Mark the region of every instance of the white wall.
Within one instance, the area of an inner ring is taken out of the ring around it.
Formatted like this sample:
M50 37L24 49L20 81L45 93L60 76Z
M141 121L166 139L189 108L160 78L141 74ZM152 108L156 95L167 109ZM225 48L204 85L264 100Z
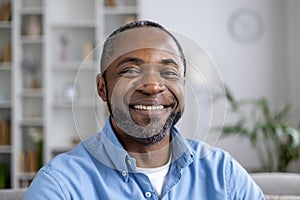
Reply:
M300 86L297 76L295 72L299 72L298 67L290 67L286 64L293 61L287 56L288 52L296 45L292 42L287 42L289 38L294 32L285 32L290 25L285 22L294 17L294 15L289 14L292 8L296 12L294 5L290 5L292 0L288 1L274 0L228 0L224 1L220 0L191 0L187 1L177 0L141 0L141 18L155 20L169 28L186 35L203 46L209 52L220 71L224 81L232 90L235 95L238 99L253 97L266 97L274 107L283 105L291 100L291 98L300 100L296 89ZM248 8L255 9L259 14L263 20L264 30L262 37L257 41L249 44L242 44L233 40L228 31L228 21L233 12L240 8ZM256 169L259 165L258 159L256 153L246 140L241 140L235 137L232 138L220 139L217 145L227 150L245 167L250 170ZM292 75L294 81L289 80ZM298 57L294 55L293 60ZM231 118L228 116L227 121Z

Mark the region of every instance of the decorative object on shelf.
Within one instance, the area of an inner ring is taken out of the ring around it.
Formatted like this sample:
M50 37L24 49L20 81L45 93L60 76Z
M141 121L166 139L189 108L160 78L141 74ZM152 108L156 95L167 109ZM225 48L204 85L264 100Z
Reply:
M31 127L29 128L28 129L28 134L31 140L33 141L35 145L29 148L28 151L21 151L19 157L19 161L20 165L19 166L19 170L21 173L32 172L37 172L40 167L42 167L43 163L43 155L42 157L43 151L43 146L42 133L41 128L35 127Z
M33 141L35 142L35 149L32 149L28 151L28 170L31 172L36 172L43 164L43 140L42 129L37 127L31 127L29 128L28 129L28 133Z
M93 59L93 51L92 53L93 49L93 44L90 42L86 42L83 47L83 60L88 61L92 61Z
M30 80L29 88L35 89L40 88L40 82L38 78L38 74L37 73L39 64L38 63L35 59L31 59L25 58L22 62L22 67L23 67L26 72L27 70Z
M7 170L7 165L4 163L0 163L0 189L2 189L6 188L7 184L7 175L8 177Z
M11 134L10 121L8 120L4 120L0 121L0 145L10 145L11 143Z
M78 89L74 84L73 82L67 82L64 87L63 93L63 97L65 101L65 102L70 103L71 103L79 98L79 93Z
M5 21L7 22L11 20L11 3L9 2L5 2L7 3L2 3L0 9L0 21Z
M7 44L6 43L1 51L0 56L0 62L11 62L11 45L12 44L8 43Z
M60 53L59 57L60 61L66 61L70 60L70 56L69 43L69 38L65 35L61 35L59 39L60 49L59 53Z
M261 171L278 171L283 172L287 171L289 165L294 161L300 157L300 123L299 127L295 128L286 122L286 118L292 106L288 105L272 115L270 107L266 99L263 98L237 101L230 90L226 86L225 90L226 94L226 98L229 104L231 110L238 118L237 122L231 125L225 125L221 131L226 135L231 135L235 134L249 138L252 145L258 150L258 154L263 168ZM250 110L250 112L246 112Z
M105 0L105 6L108 7L123 7L127 5L127 1L125 0Z
M136 20L136 16L134 15L129 15L125 17L124 20L124 24L130 23Z
M41 22L38 15L29 15L27 19L25 25L26 29L25 32L26 35L32 37L36 37L41 35Z
M239 43L246 44L248 44L253 43L257 41L262 37L264 30L264 23L262 18L258 12L256 10L248 8L241 8L232 13L233 14L229 17L228 24L228 29L229 33L233 40L234 40Z
M105 0L105 6L109 7L113 7L117 6L117 4L116 0Z

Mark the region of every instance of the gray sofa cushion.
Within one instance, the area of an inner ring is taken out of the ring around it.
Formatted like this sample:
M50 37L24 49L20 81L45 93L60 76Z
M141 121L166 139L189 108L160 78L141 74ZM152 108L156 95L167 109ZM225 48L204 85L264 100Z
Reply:
M273 195L283 195L300 196L300 174L292 173L258 173L254 174L250 174L256 183L260 186L264 193L264 194Z
M265 199L268 200L300 200L300 196L296 196L284 195L265 195Z
M22 200L24 196L25 195L26 189L0 189L0 200Z

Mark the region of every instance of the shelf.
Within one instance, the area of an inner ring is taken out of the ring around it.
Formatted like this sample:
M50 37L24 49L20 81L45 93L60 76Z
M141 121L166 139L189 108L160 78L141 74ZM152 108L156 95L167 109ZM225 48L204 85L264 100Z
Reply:
M0 101L0 109L10 109L11 107L11 101Z
M95 102L91 100L84 100L76 101L72 104L73 103L69 103L63 100L60 100L53 102L53 107L56 108L63 108L70 109L74 107L77 108L91 108L95 107Z
M23 89L22 93L21 94L22 97L29 97L42 98L43 96L43 89Z
M8 70L8 71L12 69L12 63L10 62L0 62L0 70Z
M12 28L12 22L10 21L0 21L0 29L8 29Z
M5 21L0 21L0 34L1 46L11 43L11 62L0 62L0 117L10 121L11 135L11 145L0 145L0 158L9 164L10 184L11 188L27 187L37 173L29 167L27 162L22 162L21 152L27 153L34 144L29 135L31 127L41 131L44 142L42 160L47 162L56 154L67 151L73 148L78 135L72 112L77 110L79 119L84 125L79 129L83 129L86 134L98 131L98 122L88 117L92 114L102 119L105 111L96 94L95 76L100 70L100 57L101 50L98 45L102 43L105 38L105 33L115 29L126 22L136 18L140 9L138 0L118 0L118 7L105 7L105 0L93 0L87 1L79 0L0 0L0 4L4 2L11 2L11 20ZM35 77L27 70L23 66L27 60L38 66L35 72ZM68 85L71 85L69 92L78 92L69 94L76 97L73 104L67 101ZM35 83L33 78L38 78ZM65 42L63 37L67 38Z
M136 14L137 12L137 7L135 6L118 6L114 7L106 7L104 11L104 13L108 15L121 14Z
M34 43L35 44L42 44L43 42L43 36L22 36L21 39L21 43L28 44Z
M44 122L43 118L25 118L21 121L20 125L23 126L37 126L41 127L39 126L44 126Z
M20 11L21 14L43 14L43 10L45 10L41 7L25 7L27 8L22 8Z
M74 21L56 22L52 23L52 27L55 28L92 28L96 26L96 21L94 20L78 20Z
M95 61L85 61L87 62L79 61L68 61L64 62L57 62L53 64L53 70L78 70L80 68L82 70L95 70L99 66L97 62Z
M7 154L12 153L12 146L10 145L0 145L0 154Z

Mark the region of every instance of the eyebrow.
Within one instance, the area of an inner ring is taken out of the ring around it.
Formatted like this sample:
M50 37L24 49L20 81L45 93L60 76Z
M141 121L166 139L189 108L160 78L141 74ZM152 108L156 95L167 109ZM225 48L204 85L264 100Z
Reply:
M159 62L162 64L166 65L170 64L174 64L174 65L178 66L177 62L175 60L171 59L163 59Z
M130 63L143 64L144 62L144 60L136 57L129 57L125 58L119 62L118 61L117 68L123 64L125 63L132 62ZM173 64L177 66L178 67L179 67L177 63L174 59L168 58L170 59L163 59L159 61L159 64L165 64L163 65Z
M144 61L142 59L134 57L129 57L125 58L119 62L118 61L117 68L123 64L129 62L140 64L144 63Z

